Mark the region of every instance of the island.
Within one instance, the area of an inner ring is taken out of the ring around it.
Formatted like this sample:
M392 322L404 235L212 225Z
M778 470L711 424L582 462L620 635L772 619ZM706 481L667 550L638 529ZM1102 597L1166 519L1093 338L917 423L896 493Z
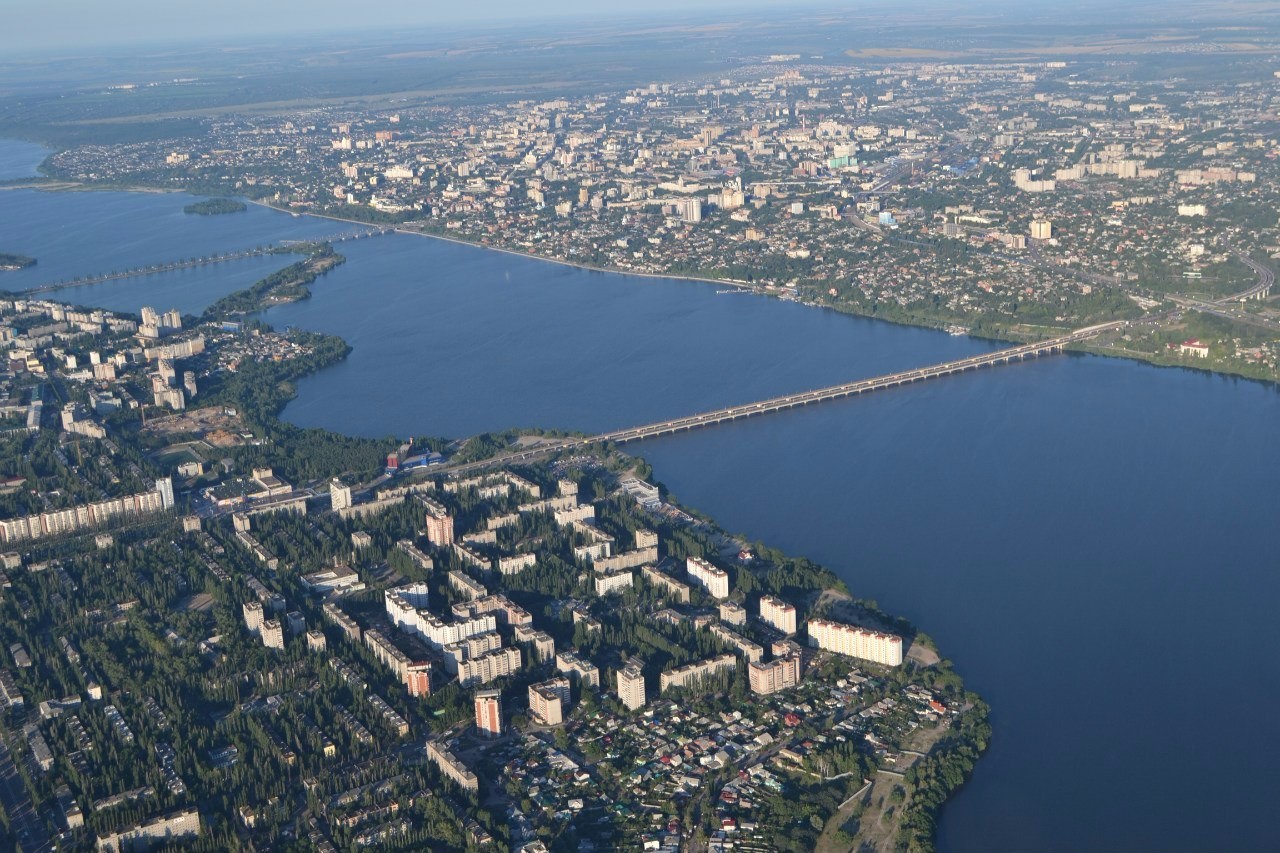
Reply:
M292 426L278 418L300 378L344 359L350 348L338 337L273 327L240 314L283 282L319 278L335 259L321 244L308 257L195 319L145 306L135 317L32 299L0 298L5 322L22 314L16 346L32 353L3 389L19 416L0 442L0 468L22 487L0 493L0 639L10 655L0 666L0 703L14 737L0 751L19 750L32 768L5 791L10 830L37 845L56 834L72 847L120 848L155 836L205 849L278 848L300 833L310 849L578 849L583 841L623 849L700 846L728 837L758 849L932 848L937 810L969 774L991 737L986 708L924 633L861 598L829 569L727 531L672 498L645 461L591 437L528 431L450 439L366 439ZM54 341L39 331L54 317L99 331Z
M245 203L235 199L227 198L212 198L186 205L183 209L184 213L200 215L218 215L242 212L248 209Z
M14 271L30 267L38 263L36 258L24 255L12 253L0 253L0 270L5 271Z

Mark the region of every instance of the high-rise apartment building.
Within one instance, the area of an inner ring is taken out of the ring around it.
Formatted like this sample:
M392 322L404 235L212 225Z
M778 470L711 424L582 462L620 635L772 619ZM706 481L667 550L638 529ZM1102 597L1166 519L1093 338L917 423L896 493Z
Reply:
M571 700L570 683L567 678L562 676L529 686L529 707L531 716L539 725L552 726L563 724L564 714L568 709Z
M426 511L425 525L427 538L434 545L438 547L448 547L454 544L455 538L453 517L444 506L428 498L420 497Z
M703 587L709 594L718 599L728 598L729 592L729 581L727 572L713 565L703 558L691 556L686 558L686 569L691 580L696 584Z
M331 508L335 511L342 510L348 508L352 505L352 493L351 488L335 478L331 481L330 488Z
M901 637L894 635L822 619L810 619L807 624L809 645L848 656L855 657L888 666L900 666L903 659L903 642Z
M501 695L500 690L482 690L475 693L474 703L476 728L484 737L499 737L502 733L502 718Z
M748 672L750 688L752 692L764 695L771 694L796 685L800 678L800 658L793 655L777 659L769 663L752 662L748 664Z
M761 596L759 604L759 618L766 624L788 635L796 633L797 629L797 611L794 605L770 595Z
M644 706L647 701L645 682L641 662L633 657L616 675L617 693L622 704L629 710L635 710Z

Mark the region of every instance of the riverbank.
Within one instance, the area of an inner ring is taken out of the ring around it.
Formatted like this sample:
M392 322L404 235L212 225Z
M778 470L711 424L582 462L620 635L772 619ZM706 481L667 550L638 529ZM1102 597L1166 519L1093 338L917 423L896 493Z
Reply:
M790 301L807 306L908 327L945 331L965 322L965 317L943 317L927 320L887 316L871 311L859 310L859 306L846 304L839 305L802 299L787 290L738 280L665 273L653 273L598 266L428 231L397 226L389 226L394 233L425 237L528 259L542 261L584 271L606 273L643 279L664 279L726 286L738 291ZM1217 365L1212 366L1114 347L1075 343L1069 349L1105 357L1129 359L1160 367L1184 367L1191 370L1256 381L1271 385L1277 384L1276 378ZM988 334L965 333L977 339L1006 343L1025 343L1035 341L1038 336L1019 330L1024 324L997 329ZM301 215L349 224L371 225L363 220L313 212L297 211L250 198L249 202L277 212ZM1072 327L1064 325L1056 327L1042 326L1048 337L1070 332Z
M790 290L733 279L660 272L648 272L601 266L483 242L479 240L399 225L383 225L394 233L424 237L526 259L531 259L589 272L608 273L640 279L685 281L721 286L737 292L751 293L853 316L882 321L899 326L949 331L958 325L965 327L973 319L960 316L921 317L917 315L897 316L850 303L833 304L822 299L805 299ZM1108 357L1128 359L1162 367L1178 367L1276 385L1277 378L1260 369L1250 370L1220 363L1204 364L1200 360L1180 359L1157 353L1146 353L1116 345L1074 344L1072 350ZM1022 343L1071 331L1071 326L1036 325L1033 332L1025 323L995 327L987 325L980 331L966 331L970 337L980 340ZM105 185L65 182L57 184L32 183L29 188L53 191L110 191L160 193L183 192L170 188L141 185ZM276 212L366 227L380 227L361 219L311 211L295 210L266 201L245 197L245 202Z

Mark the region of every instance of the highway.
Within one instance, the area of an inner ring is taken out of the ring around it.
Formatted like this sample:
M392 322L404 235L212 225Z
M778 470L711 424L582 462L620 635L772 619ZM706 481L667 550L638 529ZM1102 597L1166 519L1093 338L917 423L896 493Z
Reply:
M1236 252L1235 256L1242 263L1254 271L1258 278L1254 286L1246 290L1217 301L1219 304L1229 302L1243 302L1253 298L1261 298L1269 293L1275 282L1275 273L1267 267L1258 263L1242 252Z
M1170 295L1168 298L1177 305L1274 332L1280 329L1280 323L1243 309L1243 304L1251 299L1262 299L1269 295L1275 283L1275 273L1267 267L1257 262L1242 252L1236 252L1235 257L1256 273L1257 279L1254 285L1244 291L1214 300L1199 299L1191 297Z
M576 449L599 443L625 443L692 430L756 416L820 403L1006 363L1058 352L1067 346L1095 337L1103 332L1124 327L1128 321L1115 321L1084 328L1052 339L1020 345L925 367L715 410L645 425L607 432L583 438L565 439L528 450L455 466L445 466L441 470L456 474L530 460L549 453Z

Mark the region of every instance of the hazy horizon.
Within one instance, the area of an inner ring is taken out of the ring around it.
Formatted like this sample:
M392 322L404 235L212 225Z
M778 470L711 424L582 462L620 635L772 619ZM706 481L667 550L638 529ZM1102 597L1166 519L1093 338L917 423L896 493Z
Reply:
M1058 18L1069 13L1057 5L1028 7L1012 0L986 0L957 7L942 0L852 0L657 0L621 8L587 0L545 0L536 4L505 0L480 0L464 5L426 5L405 0L380 0L355 7L337 0L277 0L266 4L249 0L223 0L216 4L130 0L105 5L97 0L49 0L41 5L27 4L8 10L6 23L11 52L25 55L55 52L113 51L138 46L162 46L169 43L214 43L229 39L252 42L294 35L354 36L375 31L402 32L440 26L451 31L497 29L519 24L573 19L585 24L669 16L681 21L721 15L798 12L886 14L885 21L892 21L894 13L953 10L958 18L966 20L1015 8L1021 20ZM1069 14L1077 25L1090 8L1107 13L1106 23L1114 23L1138 7L1116 8L1100 1L1073 4ZM1197 1L1160 4L1165 14L1175 10L1215 12L1217 6Z
M750 12L833 5L830 0L652 0L641 7L617 8L586 0L543 0L535 5L511 0L481 0L463 5L422 4L404 0L383 0L354 7L339 0L276 0L268 4L246 0L220 0L218 4L167 3L156 0L129 0L107 5L94 0L52 0L37 7L32 3L7 12L10 40L23 52L47 52L51 50L113 49L137 45L155 45L167 40L208 42L228 38L256 40L294 34L340 35L344 31L423 29L437 24L453 29L499 28L517 23L579 17L584 21L598 21L613 17L630 19L674 13L684 18L701 13Z

